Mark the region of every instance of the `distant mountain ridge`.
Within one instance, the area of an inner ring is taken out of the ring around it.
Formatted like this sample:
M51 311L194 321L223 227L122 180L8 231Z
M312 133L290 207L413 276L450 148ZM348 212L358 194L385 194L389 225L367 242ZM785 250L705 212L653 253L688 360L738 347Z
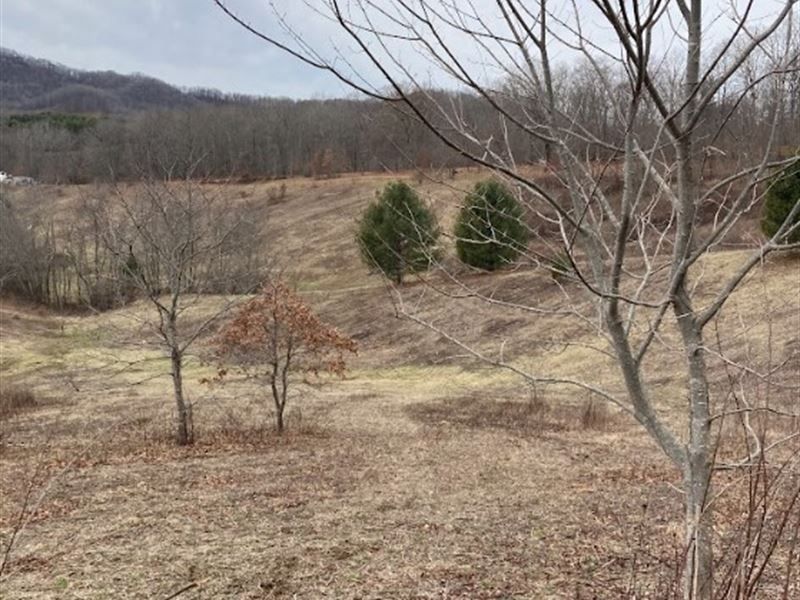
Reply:
M10 49L0 47L0 108L3 112L24 111L56 111L74 113L120 113L161 108L186 108L206 104L220 104L244 100L242 96L225 95L215 90L198 89L194 90L184 90L152 77L140 74L124 75L111 71L86 71L75 69L53 62L24 55Z

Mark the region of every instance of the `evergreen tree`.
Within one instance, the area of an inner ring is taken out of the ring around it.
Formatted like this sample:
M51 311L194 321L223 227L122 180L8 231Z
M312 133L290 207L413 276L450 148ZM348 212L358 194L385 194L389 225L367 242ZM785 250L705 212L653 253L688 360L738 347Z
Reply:
M800 199L800 158L783 170L777 173L773 178L768 189L762 215L761 227L764 234L770 238L776 234ZM788 237L783 239L780 243L800 243L800 228L796 228ZM793 218L788 227L800 222L800 211Z
M491 271L512 263L525 248L528 239L527 230L522 219L523 211L513 194L497 180L486 180L476 184L473 192L468 195L457 219L454 231L456 239L456 248L459 259L470 266Z
M437 243L439 231L435 216L424 204L416 193L407 183L397 181L387 184L378 197L365 211L359 224L357 239L364 260L370 267L376 267L398 283L402 283L404 273L426 270L439 254Z

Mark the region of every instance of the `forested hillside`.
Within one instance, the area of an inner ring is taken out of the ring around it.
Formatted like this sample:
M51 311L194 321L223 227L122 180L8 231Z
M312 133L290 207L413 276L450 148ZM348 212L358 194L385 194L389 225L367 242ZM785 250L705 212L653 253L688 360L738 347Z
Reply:
M124 75L111 71L81 71L48 61L22 55L6 48L0 48L0 101L3 112L43 110L62 112L88 112L117 113L158 108L184 108L221 100L221 96L214 98L213 93L200 91L184 91L157 79L140 74Z
M190 172L197 178L248 180L303 176L328 177L341 173L411 169L455 169L471 162L452 147L456 129L469 132L469 152L524 164L553 160L554 149L519 126L545 109L529 97L525 82L511 79L498 83L492 101L469 90L419 90L403 98L391 93L388 101L365 98L299 100L224 94L213 90L184 91L143 75L124 76L111 72L84 72L3 50L0 56L1 115L0 168L10 173L27 175L48 183L81 183L113 180L136 180L146 176L181 178ZM578 132L568 140L576 154L595 161L613 159L624 138L625 126L605 97L600 76L589 64L560 65L554 76L554 87L564 108L554 117L563 129ZM735 157L763 151L773 126L768 94L741 91L749 84L743 80L729 90L722 90L707 109L707 118L698 125L705 139L703 167L711 178L737 162ZM794 154L800 134L800 77L786 78L788 104L779 116L771 153L784 156ZM647 104L638 123L645 140L654 140L659 134L657 107ZM602 77L622 87L625 74L609 65ZM504 117L499 119L493 103L502 103ZM657 75L671 88L668 72ZM456 118L441 107L453 107ZM423 119L438 132L433 133Z

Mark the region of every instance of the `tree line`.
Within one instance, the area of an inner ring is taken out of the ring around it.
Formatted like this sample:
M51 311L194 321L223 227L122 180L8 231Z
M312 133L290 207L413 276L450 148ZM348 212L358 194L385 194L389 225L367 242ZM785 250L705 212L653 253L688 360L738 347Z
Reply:
M62 114L24 113L4 118L0 138L0 159L6 172L28 175L47 183L80 183L161 177L184 178L190 173L203 179L270 179L300 176L329 177L340 173L415 169L453 169L473 164L465 154L497 153L500 158L517 164L552 163L557 157L552 143L530 133L523 124L543 109L523 80L508 79L493 89L491 99L471 92L420 90L406 93L414 104L364 99L301 100L233 97L224 102L122 115L97 115L78 119ZM780 88L755 85L751 91L741 92L762 76L759 65L751 65L735 81L715 94L697 128L705 176L715 177L729 170L735 163L765 147L775 125L777 132L772 142L776 154L787 156L795 151L800 134L800 77L795 73L783 78ZM613 98L608 98L607 87L617 87L624 96L624 73L610 66L599 71L596 66L579 63L554 69L553 93L559 97L558 127L571 133L564 140L575 154L594 160L608 160L620 155L625 135L625 124L615 112ZM658 108L644 100L636 124L642 142L651 142L660 136ZM462 130L468 133L462 147L451 148L430 130L432 126L441 131ZM780 115L774 115L773 108L776 95L788 99ZM673 89L667 72L657 74L666 89ZM664 160L671 160L669 145L662 148Z
M4 190L0 189L0 292L50 307L103 310L120 306L138 297L154 298L169 294L177 288L192 294L237 294L249 291L260 282L263 257L264 206L247 199L232 199L205 186L196 186L188 182L169 182L147 180L133 190L114 185L102 186L83 197L75 211L65 221L58 221L39 210L21 210L23 203L13 203ZM30 188L26 193L35 194L36 188Z

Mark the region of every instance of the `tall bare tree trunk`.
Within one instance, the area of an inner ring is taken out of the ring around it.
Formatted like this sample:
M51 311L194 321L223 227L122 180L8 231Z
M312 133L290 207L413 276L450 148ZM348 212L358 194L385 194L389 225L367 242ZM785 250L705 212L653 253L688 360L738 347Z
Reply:
M170 317L168 325L168 331L170 343L171 375L172 378L177 411L176 438L177 443L181 445L187 445L193 443L193 434L191 424L191 416L189 407L184 397L184 393L182 381L182 354L179 347L177 337L177 329L174 317Z
M193 437L190 425L190 414L189 409L184 397L182 382L182 358L179 353L173 349L171 356L172 376L177 412L177 422L176 439L178 444L183 445L187 445L192 443Z
M282 434L284 430L284 409L282 405L276 403L276 421L277 433Z
M711 484L712 464L710 425L709 390L701 327L698 323L685 280L685 272L678 279L673 301L673 309L681 334L689 376L689 436L686 461L683 471L685 494L686 561L684 571L684 600L711 600L713 584L712 514L706 505ZM678 234L673 263L675 269L692 252L694 244L694 230L698 201L698 178L694 164L696 147L692 121L696 114L701 55L702 25L702 0L692 0L685 17L687 25L686 72L683 87L685 106L682 117L683 137L677 141L679 206L678 211Z
M276 414L276 428L279 435L284 431L284 408L285 404L281 400L281 393L278 388L279 366L279 360L276 358L272 365L273 369L271 374L270 381L273 398ZM277 348L277 338L273 333L273 340L275 344Z
M684 486L687 494L685 510L686 532L686 552L684 574L684 599L689 600L708 600L712 599L713 583L713 557L712 542L713 522L712 513L706 503L710 487L711 464L705 451L692 452L689 458L690 463L684 473ZM695 424L693 419L693 430Z
M710 429L709 393L706 362L704 356L702 333L697 325L693 309L682 283L676 296L675 307L685 350L689 377L689 437L686 463L683 469L686 519L686 562L684 572L684 599L689 600L707 600L712 597L713 569L713 551L712 547L713 515L707 504L711 484L712 468L712 455Z

